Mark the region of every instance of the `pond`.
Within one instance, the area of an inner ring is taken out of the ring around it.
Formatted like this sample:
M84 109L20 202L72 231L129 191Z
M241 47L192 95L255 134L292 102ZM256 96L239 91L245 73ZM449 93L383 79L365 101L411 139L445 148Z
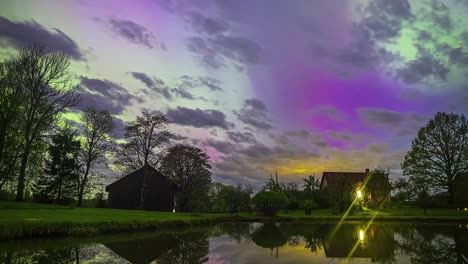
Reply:
M0 263L179 263L343 263L434 263L438 264L449 263L468 263L468 225L451 224L447 225L437 224L416 224L406 223L402 224L376 223L369 225L365 222L357 222L337 224L284 222L280 223L226 223L205 227L195 227L190 229L143 232L103 236L93 238L71 239L21 240L0 243Z

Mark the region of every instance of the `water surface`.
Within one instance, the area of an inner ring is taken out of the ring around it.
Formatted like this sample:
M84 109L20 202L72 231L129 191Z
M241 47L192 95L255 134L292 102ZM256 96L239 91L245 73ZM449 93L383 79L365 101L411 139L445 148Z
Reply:
M23 240L0 243L0 263L7 263L172 263L325 263L434 263L438 264L449 263L468 263L468 226L456 224L445 225L437 224L401 224L375 223L371 224L356 222L341 224L295 223L227 223L206 227L199 227L187 229L131 233L80 239Z

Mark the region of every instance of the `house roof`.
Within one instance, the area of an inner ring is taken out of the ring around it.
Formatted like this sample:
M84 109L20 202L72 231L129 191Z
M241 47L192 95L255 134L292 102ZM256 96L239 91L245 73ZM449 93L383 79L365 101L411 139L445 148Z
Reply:
M119 183L123 181L124 179L136 176L143 172L144 170L148 170L155 174L158 174L162 176L171 186L173 185L171 181L164 175L156 169L150 165L145 165L139 169L129 174L128 174L114 182L106 186L106 191L108 191L111 186Z
M322 178L320 186L320 189L324 188L323 187L324 180L328 181L327 182L327 188L331 189L335 189L337 185L338 181L337 180L339 176L343 176L351 180L352 182L357 183L364 180L367 176L367 172L323 172Z

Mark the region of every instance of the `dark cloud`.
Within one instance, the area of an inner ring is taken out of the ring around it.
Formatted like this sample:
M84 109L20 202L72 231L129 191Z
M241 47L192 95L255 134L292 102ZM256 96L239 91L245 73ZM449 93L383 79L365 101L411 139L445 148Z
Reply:
M195 100L196 98L189 92L183 89L179 88L172 88L171 91L172 92L176 94L182 98L191 100Z
M228 141L222 141L210 139L209 139L205 142L205 146L208 146L213 148L222 153L227 154L231 154L234 150L235 152L235 145Z
M409 4L408 0L375 0L369 5L368 9L369 11L374 13L378 13L382 12L387 14L388 15L401 18L408 19L412 17L411 8L410 4Z
M452 49L449 56L451 62L454 63L461 64L465 66L468 66L468 52L464 52L462 48L460 47L458 48Z
M145 84L148 88L152 88L155 87L155 83L149 76L144 73L138 72L132 72L130 73L135 79L139 80Z
M432 9L436 11L446 11L448 9L446 5L444 5L441 1L435 0L433 0L431 4Z
M369 108L358 108L358 113L361 119L365 122L370 125L381 125L391 127L397 127L402 124L405 119L404 115L398 112L393 111L385 109Z
M175 109L169 109L166 114L167 118L172 122L177 124L190 126L207 128L214 127L219 127L224 129L228 129L234 126L226 120L225 114L217 110L209 110L193 109L182 107L178 107Z
M250 125L256 128L264 130L268 130L272 128L271 122L267 116L267 110L266 105L262 102L256 99L246 99L243 106L239 111L233 111L234 115L236 115L238 119L248 125Z
M185 89L191 88L206 87L213 91L222 91L222 89L220 86L223 82L214 78L208 77L208 76L196 78L186 75L181 75L183 76L179 77L179 82L178 87Z
M241 132L227 131L228 138L236 143L253 143L255 142L255 138L253 134L250 132Z
M144 27L132 21L119 19L110 19L109 24L111 28L114 33L131 42L139 45L143 45L149 48L153 48L156 43L157 45L154 35L150 32ZM161 43L158 44L164 49L164 44L161 46Z
M449 14L447 13L441 14L433 13L431 17L433 24L437 26L443 30L449 32L452 30L452 22Z
M152 78L146 74L145 73L137 72L130 72L131 75L136 79L142 82L151 90L161 95L168 100L172 100L173 98L172 93L171 95L170 88L160 79L156 78Z
M466 46L467 44L468 46L468 32L466 31L460 34L460 38Z
M81 76L81 85L78 91L81 96L81 103L83 107L94 107L100 110L108 110L112 114L121 114L127 106L131 105L131 101L143 102L142 98L132 95L123 87L111 81L89 78Z
M404 68L398 69L396 75L405 82L411 84L418 82L426 78L431 77L438 79L445 80L448 73L450 70L431 54L428 51L420 49L419 56L415 60L408 62Z
M261 46L252 40L242 37L218 35L219 36L206 38L198 37L191 37L186 39L186 43L188 50L198 55L202 63L212 68L217 69L225 65L227 61L243 64L261 64L266 61L265 54Z
M349 141L353 139L351 133L345 133L332 131L328 131L327 133L328 137L329 137L334 140L343 141Z
M253 145L239 151L239 153L240 153L247 156L251 158L264 158L274 153L273 152L269 147L268 147L261 143L256 143L258 144Z
M225 20L218 18L210 18L205 16L198 12L193 11L188 14L186 19L188 23L190 23L195 31L202 34L217 35L223 33L229 29L229 24Z
M84 57L76 42L63 32L56 28L51 31L48 30L43 26L34 21L16 22L11 21L0 15L0 46L12 46L16 48L23 48L29 45L36 44L43 45L48 50L54 52L62 52L67 55L76 60L84 60Z
M220 91L224 90L221 88L221 86L223 82L219 80L209 77L200 77L199 79L201 83L205 86L209 88L213 91Z

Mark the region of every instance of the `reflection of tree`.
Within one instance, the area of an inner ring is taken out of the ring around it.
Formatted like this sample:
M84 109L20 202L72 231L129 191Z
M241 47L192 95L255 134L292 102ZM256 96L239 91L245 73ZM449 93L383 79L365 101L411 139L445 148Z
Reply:
M207 232L198 231L196 232L190 232L182 234L176 234L175 237L179 242L176 247L172 248L162 255L157 259L157 263L177 264L202 263L208 261L209 245L208 235Z
M288 223L282 223L280 226L281 232L287 236L289 245L295 245L299 244L297 240L301 237L305 243L305 248L309 250L314 253L317 253L317 250L321 249L323 246L322 242L323 238L327 236L329 231L331 227L329 225L325 225L314 223L296 223L292 224Z
M228 235L231 239L233 239L238 243L249 240L253 229L253 226L249 223L243 222L241 222L237 223L223 223L219 224L214 228L212 229L217 233L211 235L219 236L224 234Z
M278 257L278 248L284 245L288 242L288 237L283 234L276 224L272 223L265 223L251 235L251 240L257 245L261 247L270 249L273 251L276 247L276 257Z
M416 227L411 226L407 227L402 227L399 233L403 238L397 242L400 250L411 258L412 263L422 264L437 263L468 263L463 257L464 254L467 254L466 239L468 235L466 231L456 226L442 226L426 227L428 226Z
M72 263L80 263L80 253L83 253L79 248L67 247L68 248L48 249L31 251L7 252L0 254L0 263L10 264L31 263L55 263L59 264Z

